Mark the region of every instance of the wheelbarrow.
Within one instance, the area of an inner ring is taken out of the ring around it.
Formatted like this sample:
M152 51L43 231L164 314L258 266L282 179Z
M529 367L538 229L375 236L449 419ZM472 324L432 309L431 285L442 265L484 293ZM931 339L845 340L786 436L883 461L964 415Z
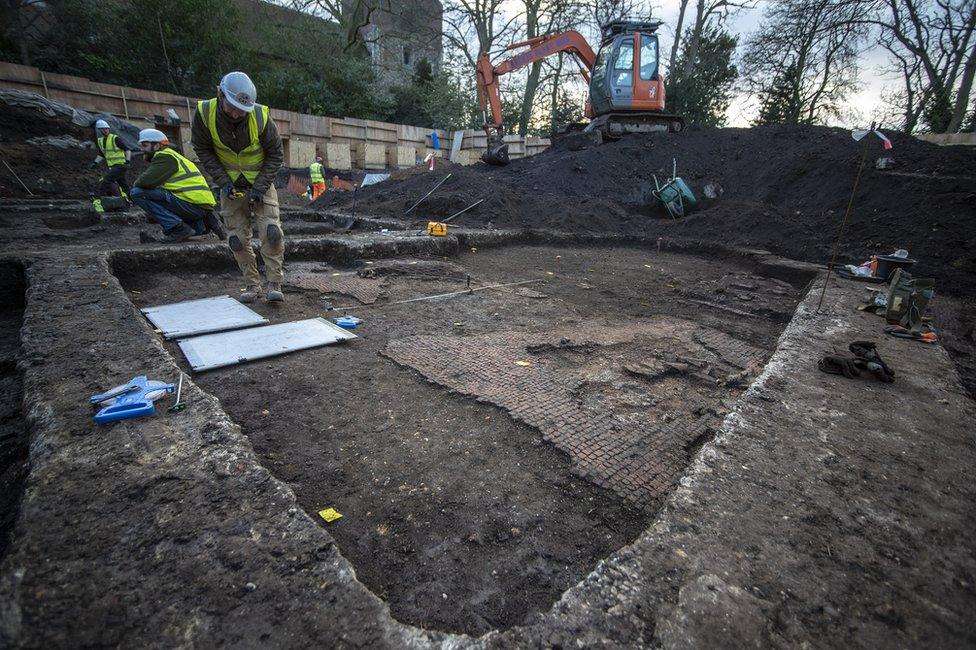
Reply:
M694 208L697 204L697 199L685 182L676 175L676 160L673 158L673 168L671 178L660 184L655 174L653 177L656 189L651 192L664 206L672 218L684 217L687 209Z

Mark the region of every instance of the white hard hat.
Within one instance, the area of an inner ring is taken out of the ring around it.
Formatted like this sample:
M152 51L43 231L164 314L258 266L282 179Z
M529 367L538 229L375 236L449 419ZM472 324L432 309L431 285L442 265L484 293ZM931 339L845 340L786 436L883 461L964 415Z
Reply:
M100 119L96 121L95 126L96 129L109 129L110 127L108 123L104 120Z
M163 132L156 129L142 129L139 134L139 143L148 142L167 142L168 138Z
M235 71L226 74L221 80L219 86L220 89L229 103L240 110L253 112L256 99L256 87L245 72Z

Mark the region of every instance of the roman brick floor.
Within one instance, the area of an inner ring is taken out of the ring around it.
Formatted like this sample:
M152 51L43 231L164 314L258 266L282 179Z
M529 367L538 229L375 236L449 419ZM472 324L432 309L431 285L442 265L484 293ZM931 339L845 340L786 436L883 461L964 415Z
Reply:
M684 320L661 317L643 321L614 324L587 323L581 326L541 332L511 331L472 336L413 336L391 341L382 353L401 365L414 369L430 381L506 410L511 416L540 430L543 438L571 456L573 472L641 507L654 509L679 478L694 450L714 433L734 399L759 371L770 353L719 331Z

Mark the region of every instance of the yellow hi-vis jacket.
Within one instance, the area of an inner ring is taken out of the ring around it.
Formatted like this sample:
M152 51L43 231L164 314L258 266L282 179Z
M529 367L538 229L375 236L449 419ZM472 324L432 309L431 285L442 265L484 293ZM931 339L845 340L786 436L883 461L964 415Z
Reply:
M170 191L178 198L192 204L210 208L214 207L216 203L213 194L204 177L194 163L171 148L162 148L156 152L154 156L166 155L176 159L178 167L178 172L158 187Z
M198 102L197 107L198 112L209 129L216 154L232 182L236 182L242 174L248 182L253 184L260 172L264 159L264 152L259 140L267 124L268 110L265 105L255 104L253 111L248 114L249 143L241 152L234 152L220 140L216 124L216 116L219 105L218 98Z
M125 164L125 152L117 145L117 135L109 133L109 135L97 138L98 147L100 152L105 159L109 168Z
M312 184L320 183L324 183L325 181L323 173L323 168L322 164L316 161L311 164L309 168L310 172L310 180Z

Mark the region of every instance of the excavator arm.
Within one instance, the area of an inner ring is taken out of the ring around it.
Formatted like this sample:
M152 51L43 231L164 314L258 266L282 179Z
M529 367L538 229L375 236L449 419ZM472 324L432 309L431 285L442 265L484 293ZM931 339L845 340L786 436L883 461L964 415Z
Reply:
M589 82L589 74L595 64L596 56L584 37L576 31L567 31L558 33L545 35L510 45L505 50L512 50L526 47L530 48L506 60L496 66L492 65L487 53L482 53L479 57L476 69L479 104L485 117L484 129L488 137L488 148L481 158L491 164L508 164L508 150L504 140L504 126L502 122L502 109L499 88L499 81L501 76L552 55L564 52L574 54L584 77ZM488 114L489 109L491 116L489 121Z

